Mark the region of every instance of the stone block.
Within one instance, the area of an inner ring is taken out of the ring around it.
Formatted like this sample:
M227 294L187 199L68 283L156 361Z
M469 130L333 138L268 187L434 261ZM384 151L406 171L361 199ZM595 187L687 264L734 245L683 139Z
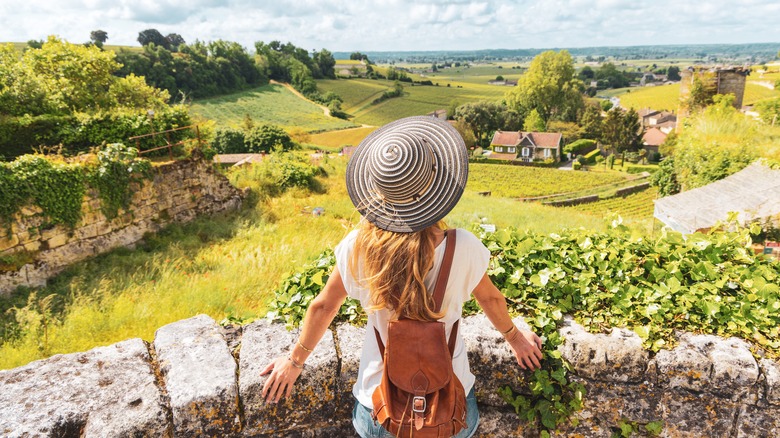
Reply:
M712 364L709 389L713 392L726 395L735 400L743 396L755 387L759 374L758 365L750 351L749 346L742 340L735 338L724 339L713 335L697 335L686 333L680 336L680 345L685 346L690 346L709 358Z
M341 358L341 365L338 383L337 405L336 418L351 418L351 413L355 400L352 394L352 390L357 378L366 329L362 327L356 327L349 324L340 324L336 330L336 337L338 341Z
M780 365L777 361L766 359L761 359L760 364L761 370L766 380L766 399L768 403L776 406L780 406Z
M635 332L625 329L613 328L609 335L601 334L592 334L568 317L564 322L560 332L564 339L564 344L559 348L563 358L570 362L577 374L588 379L638 383L647 379L646 372L649 360L649 355L642 345L642 340Z
M662 419L664 423L664 436L677 437L727 437L731 436L735 420L740 410L740 404L728 400L720 399L706 393L698 394L680 390L669 390L662 395L661 404Z
M780 436L780 410L777 406L763 407L752 405L743 405L736 423L736 432L733 436L740 438L769 437L776 437Z
M61 233L54 236L45 240L45 248L51 250L60 247L64 245L69 242L73 238L67 233Z
M661 402L663 391L651 383L630 384L613 382L595 381L587 381L572 375L572 379L578 381L584 385L586 390L584 397L584 406L581 416L597 418L599 423L611 427L616 425L622 419L644 424L659 420L662 416L662 407Z
M298 332L288 332L283 324L273 323L263 319L246 326L243 334L240 355L239 385L244 414L245 423L243 432L246 437L266 434L270 436L283 436L287 434L296 434L309 430L336 427L341 420L336 417L337 405L336 395L338 391L338 359L332 334L327 331L309 358L302 373L295 385L291 398L284 397L277 403L266 403L262 398L262 388L268 376L260 376L261 371L277 357L286 355L289 349L298 338Z
M705 390L711 384L710 377L712 370L712 361L698 350L688 344L679 345L672 350L662 350L658 352L655 358L659 380L672 388L682 388L700 392Z
M220 328L211 318L205 315L200 315L167 325L156 331L154 345L165 385L169 396L174 426L175 436L222 436L237 432L240 428L237 385L236 378L236 363L230 351Z
M512 437L535 438L540 437L539 432L534 425L521 420L513 410L509 409L496 409L492 407L488 408L479 404L480 417L478 427L474 435L475 437L486 438Z
M5 251L16 246L20 243L18 236L15 234L10 235L0 239L0 252Z
M98 225L93 223L88 225L83 226L76 231L76 237L79 239L88 239L93 238L98 236Z
M520 392L529 393L526 384L527 373L520 368L508 344L490 322L484 314L464 318L459 329L463 337L465 351L468 355L471 372L475 375L474 389L479 402L491 406L507 406L505 402L498 393L499 388L507 385ZM518 328L529 328L522 319L517 317L514 321ZM456 346L455 355L461 354L460 349Z
M157 384L146 344L140 339L132 339L106 347L100 347L87 352L55 356L14 369L0 372L0 436L7 437L42 436L67 436L100 437L116 436L165 437L170 435L163 395Z
M43 212L42 208L36 205L27 205L20 208L20 213L24 216L33 216L39 214Z
M29 252L34 252L38 251L41 247L42 245L40 241L34 240L35 241L30 241L24 244L23 246L23 250Z

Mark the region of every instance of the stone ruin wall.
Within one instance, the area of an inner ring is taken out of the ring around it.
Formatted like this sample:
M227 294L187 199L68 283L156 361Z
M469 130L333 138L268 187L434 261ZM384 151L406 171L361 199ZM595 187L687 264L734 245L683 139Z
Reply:
M222 328L207 316L201 315L159 328L151 344L137 338L82 353L59 355L0 373L0 435L6 437L204 436L237 437L355 437L350 418L353 402L350 389L356 378L364 329L344 324L328 331L311 356L290 400L265 405L260 396L265 377L259 373L273 358L285 353L300 333L286 331L283 325L261 320L243 327ZM609 334L591 334L569 319L560 330L567 340L560 350L574 368L570 375L586 385L585 409L576 414L578 425L563 424L553 437L610 437L622 420L640 425L663 420L663 437L757 437L780 436L780 362L755 358L744 341L707 335L679 334L679 346L653 355L642 348L642 340L630 330L615 329ZM477 437L539 437L539 429L519 420L515 413L498 396L495 390L506 383L527 394L521 383L523 375L500 334L493 329L484 314L463 319L462 330L476 384L481 419Z
M35 261L14 272L0 272L0 299L19 286L40 287L46 284L47 279L57 274L71 264L117 248L131 246L143 238L145 233L154 232L173 222L187 222L202 214L209 214L239 208L244 194L230 184L228 180L214 169L212 164L200 157L154 166L154 178L135 188L130 211L121 211L115 219L108 220L100 210L101 202L93 191L85 196L82 205L82 219L74 229L61 225L41 230L45 220L38 206L24 206L10 227L0 226L0 256L25 251L33 255Z
M713 86L716 94L733 94L735 97L733 105L738 111L742 108L746 82L746 77L749 73L749 69L738 67L729 68L725 67L715 67L711 68L695 67L689 67L680 71L681 78L680 85L680 106L678 112L678 118L686 117L689 113L682 103L688 98L693 81L697 77ZM678 126L682 125L678 119Z

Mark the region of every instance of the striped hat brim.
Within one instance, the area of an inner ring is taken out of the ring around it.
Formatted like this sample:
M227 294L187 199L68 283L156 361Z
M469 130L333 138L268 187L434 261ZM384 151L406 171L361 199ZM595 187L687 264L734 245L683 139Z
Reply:
M348 193L353 203L364 218L382 229L395 232L415 232L431 226L446 216L458 202L464 190L468 176L468 155L464 141L455 128L445 121L428 116L416 116L396 120L374 131L360 143L349 162L346 177Z

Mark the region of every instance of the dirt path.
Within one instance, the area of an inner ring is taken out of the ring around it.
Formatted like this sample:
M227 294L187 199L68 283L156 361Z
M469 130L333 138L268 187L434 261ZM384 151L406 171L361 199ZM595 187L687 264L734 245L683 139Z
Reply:
M290 84L280 82L273 80L268 81L272 84L280 85L286 88L294 94L303 99L316 105L322 109L325 116L331 117L330 110L325 106L318 103L312 101L308 99L297 90L293 88Z

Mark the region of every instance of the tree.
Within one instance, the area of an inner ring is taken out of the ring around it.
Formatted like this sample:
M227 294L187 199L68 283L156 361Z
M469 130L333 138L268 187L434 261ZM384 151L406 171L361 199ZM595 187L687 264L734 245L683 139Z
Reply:
M107 41L108 37L107 31L99 30L95 30L90 32L90 39L96 46L101 47Z
M595 73L591 67L589 66L584 66L580 71L578 75L579 78L584 81L593 79L595 75Z
M322 77L335 79L335 66L336 62L331 52L325 49L321 49L323 50L314 53L313 58L314 61L319 68L319 71Z
M45 41L43 40L28 40L26 45L30 48L36 49L40 49L43 45Z
M608 112L603 125L602 136L602 141L610 146L617 152L630 151L634 151L638 150L642 143L641 126L638 115L633 108L628 111L625 111L619 108L614 108Z
M595 140L601 139L602 131L602 125L601 110L596 105L587 105L580 120L580 137Z
M681 77L679 73L680 71L679 67L674 66L670 66L667 70L667 79L673 81L677 81L681 80Z
M180 34L176 33L169 33L165 38L167 42L167 47L172 51L177 52L180 46L186 44L185 40Z
M508 106L524 115L529 114L531 110L535 109L545 122L551 119L558 119L566 121L575 121L578 113L584 105L581 91L583 87L582 83L576 76L572 58L568 51L563 50L557 53L553 51L543 52L534 58L528 70L519 80L517 86L507 93L506 100Z
M536 109L532 109L525 119L523 127L523 130L527 132L546 132L546 126L545 122L539 114Z
M487 101L480 101L464 104L457 108L455 115L455 119L469 126L478 144L485 144L489 133L498 129L502 129L500 115L504 110L503 106L499 103Z
M142 46L146 46L150 44L154 44L158 46L170 49L168 41L158 30L154 29L149 29L139 32L137 40Z
M623 72L617 69L615 65L611 63L604 63L595 73L595 78L598 80L607 82L609 88L619 88L629 86L629 80Z

